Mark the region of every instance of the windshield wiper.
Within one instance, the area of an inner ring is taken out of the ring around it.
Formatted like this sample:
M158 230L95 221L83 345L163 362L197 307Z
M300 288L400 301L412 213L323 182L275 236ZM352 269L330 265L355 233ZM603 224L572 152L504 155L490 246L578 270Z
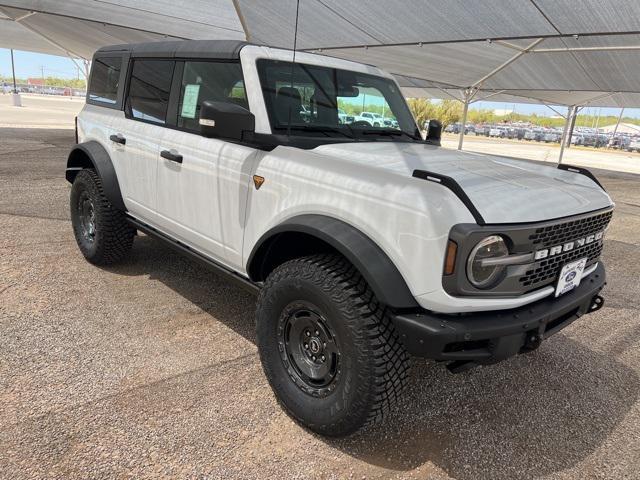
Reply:
M414 140L421 140L421 139L402 130L390 129L383 129L379 130L363 130L359 132L363 135L370 135L391 136L406 136Z
M354 137L341 130L340 128L328 126L312 125L291 125L290 128L292 130L296 130L314 132L324 133L328 136L332 136L328 133L337 133L349 138L353 139Z

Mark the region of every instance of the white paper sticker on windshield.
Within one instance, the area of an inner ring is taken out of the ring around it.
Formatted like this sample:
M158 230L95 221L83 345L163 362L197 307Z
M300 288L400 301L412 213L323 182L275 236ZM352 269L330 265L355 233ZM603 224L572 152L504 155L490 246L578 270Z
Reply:
M184 118L195 118L196 108L199 94L200 84L189 84L185 86L181 115Z

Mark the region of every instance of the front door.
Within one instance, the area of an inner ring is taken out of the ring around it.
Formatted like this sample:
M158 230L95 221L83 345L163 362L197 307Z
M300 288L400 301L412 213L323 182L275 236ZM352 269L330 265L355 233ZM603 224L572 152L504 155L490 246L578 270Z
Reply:
M198 117L201 103L206 100L235 102L248 109L240 63L207 61L186 61L175 70L182 79L180 86L175 129L165 129L161 139L157 181L157 200L158 224L164 230L169 232L179 240L231 267L242 268L242 245L248 188L252 185L251 174L257 150L220 139L202 137L199 133Z

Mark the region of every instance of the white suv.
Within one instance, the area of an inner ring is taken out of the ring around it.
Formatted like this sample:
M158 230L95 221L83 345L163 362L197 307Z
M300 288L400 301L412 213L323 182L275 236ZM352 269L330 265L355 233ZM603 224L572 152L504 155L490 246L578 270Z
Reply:
M363 112L359 115L356 115L354 122L361 122L362 125L368 124L368 126L376 126L374 127L384 126L384 118L380 114L372 112Z
M66 177L71 184L70 206L74 233L81 251L92 264L107 265L124 258L138 231L151 235L257 293L257 342L266 377L287 413L307 427L326 435L344 435L379 419L397 399L407 377L409 354L445 361L453 373L480 364L489 364L537 348L541 341L580 316L600 308L606 273L599 259L614 204L589 171L571 167L554 167L439 148L439 122L435 122L424 140L393 77L371 66L300 52L292 65L292 52L231 41L183 41L114 46L100 49L93 60L86 105L77 118L77 141L68 158ZM338 104L365 104L380 105L398 121L397 129L340 122Z

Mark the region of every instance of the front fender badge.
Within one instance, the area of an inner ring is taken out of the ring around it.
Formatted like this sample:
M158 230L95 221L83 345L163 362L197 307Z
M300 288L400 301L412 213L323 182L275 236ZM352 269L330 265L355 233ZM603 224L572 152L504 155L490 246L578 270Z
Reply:
M265 178L261 176L255 175L253 175L253 179L256 190L259 190L260 188L263 184L265 180Z

